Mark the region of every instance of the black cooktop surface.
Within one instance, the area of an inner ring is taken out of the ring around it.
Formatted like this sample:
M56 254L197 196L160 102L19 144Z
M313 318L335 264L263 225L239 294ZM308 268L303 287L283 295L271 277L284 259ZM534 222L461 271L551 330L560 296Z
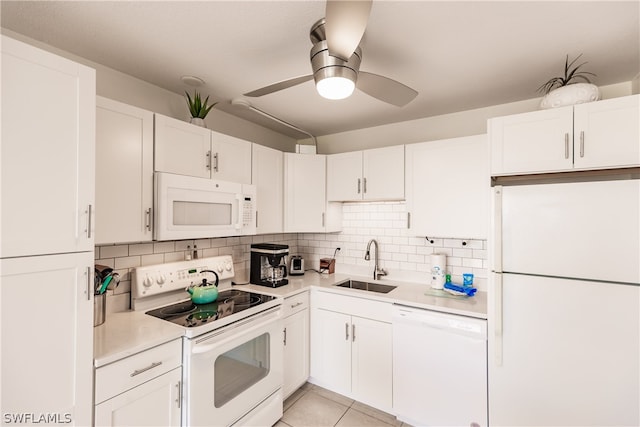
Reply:
M223 317L231 315L272 300L277 297L265 295L234 289L219 292L217 300L211 303L205 304L195 304L190 300L147 311L146 314L186 327L194 327L206 324L214 321Z

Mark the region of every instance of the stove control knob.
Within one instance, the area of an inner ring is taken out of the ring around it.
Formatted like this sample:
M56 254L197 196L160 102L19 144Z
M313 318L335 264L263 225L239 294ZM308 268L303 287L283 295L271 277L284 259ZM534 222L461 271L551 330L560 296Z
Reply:
M157 278L157 283L161 285L165 283L166 281L166 277L162 274L160 274Z
M232 263L228 261L225 264L225 268L227 271L231 271L232 267Z
M152 286L154 282L152 278L148 275L143 279L143 286L148 288L148 287Z
M223 272L223 268L224 268L222 264L220 264L217 266L217 270L220 274L221 273Z

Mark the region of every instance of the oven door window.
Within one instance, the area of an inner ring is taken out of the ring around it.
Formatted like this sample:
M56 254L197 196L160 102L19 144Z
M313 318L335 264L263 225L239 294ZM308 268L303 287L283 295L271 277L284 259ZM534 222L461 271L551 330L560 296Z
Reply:
M270 340L269 333L265 333L216 357L214 367L214 406L219 408L267 376L270 370Z

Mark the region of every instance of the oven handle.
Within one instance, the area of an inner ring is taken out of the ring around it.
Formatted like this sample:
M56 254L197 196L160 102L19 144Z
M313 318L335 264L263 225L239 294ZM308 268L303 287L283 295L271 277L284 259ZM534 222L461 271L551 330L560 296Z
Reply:
M258 314L224 327L205 336L196 340L194 345L191 350L191 354L202 354L216 349L227 342L237 339L240 333L247 333L259 329L264 328L279 320L281 316L280 306L277 306ZM204 344L200 344L215 338L219 338L211 342ZM243 328L239 332L237 328Z

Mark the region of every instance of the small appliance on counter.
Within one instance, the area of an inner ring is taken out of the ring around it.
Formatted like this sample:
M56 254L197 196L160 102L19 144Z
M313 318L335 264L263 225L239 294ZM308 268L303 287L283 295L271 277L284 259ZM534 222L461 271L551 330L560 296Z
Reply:
M431 288L436 289L443 289L446 279L446 254L435 253L430 255L431 271L430 269L431 277Z
M289 249L288 245L268 243L251 244L250 279L250 283L274 288L288 284L287 273L287 257L289 253Z
M302 256L296 255L294 255L290 257L290 265L289 274L293 276L294 275L304 275L304 260Z

